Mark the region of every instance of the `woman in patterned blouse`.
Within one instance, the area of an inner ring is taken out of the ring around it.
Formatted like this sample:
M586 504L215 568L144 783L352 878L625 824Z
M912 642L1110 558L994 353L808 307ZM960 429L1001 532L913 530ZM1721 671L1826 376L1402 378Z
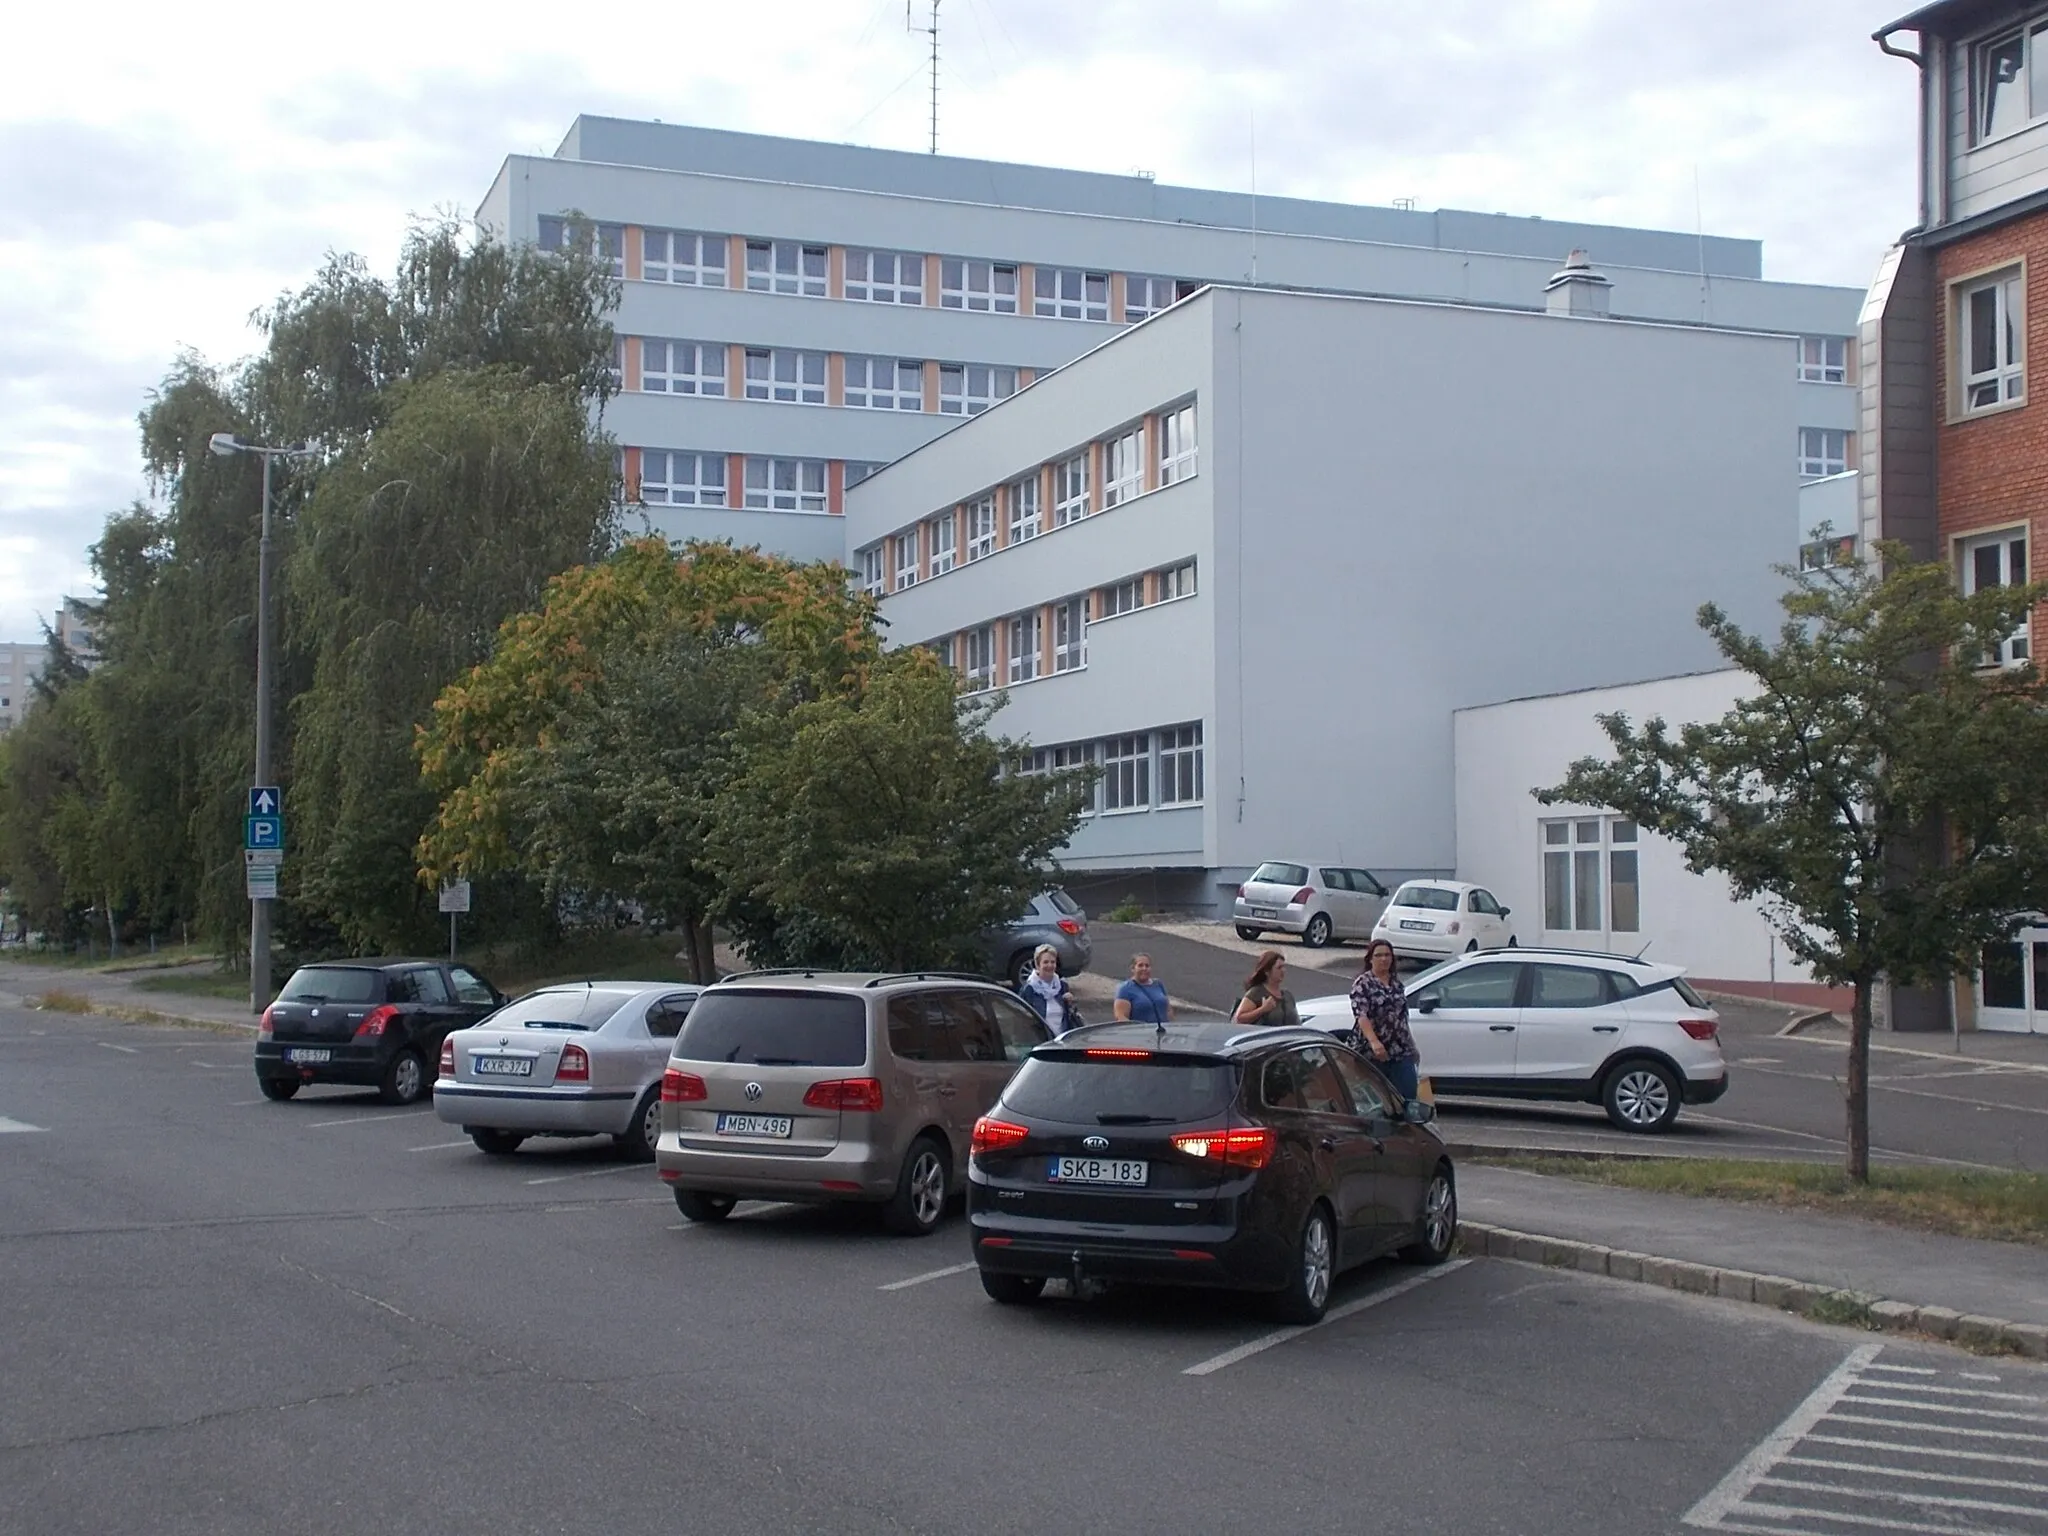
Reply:
M1398 976L1394 950L1385 940L1376 940L1368 946L1364 969L1349 990L1356 1030L1370 1055L1395 1089L1406 1099L1413 1099L1418 1093L1419 1057L1408 1023L1408 1004L1404 988Z

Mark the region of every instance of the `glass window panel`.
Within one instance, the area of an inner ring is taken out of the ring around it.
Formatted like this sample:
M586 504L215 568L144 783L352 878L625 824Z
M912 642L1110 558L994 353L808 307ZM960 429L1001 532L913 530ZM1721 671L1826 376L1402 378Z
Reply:
M1638 854L1633 850L1617 850L1610 852L1610 903L1611 927L1614 932L1639 932L1639 905Z
M1575 852L1573 856L1573 928L1583 931L1599 931L1602 926L1601 899L1601 854L1596 850Z
M1983 1007L1991 1008L2025 1009L2026 1005L2023 945L2017 942L2006 942L1986 946L1982 954L1981 973L1981 991Z
M1565 852L1549 852L1543 856L1546 930L1565 931L1571 929L1571 874L1570 855Z
M1581 844L1600 842L1600 824L1596 819L1576 822L1574 828L1574 840Z
M1982 50L1979 74L1979 138L1991 138L2016 129L2027 121L2026 81L2022 77L2024 67L2025 41L2023 34L2016 34L1985 46Z

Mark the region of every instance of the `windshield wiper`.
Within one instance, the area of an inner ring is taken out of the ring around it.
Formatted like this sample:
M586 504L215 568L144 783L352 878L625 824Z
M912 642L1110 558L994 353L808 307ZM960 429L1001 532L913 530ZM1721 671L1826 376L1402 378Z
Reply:
M1171 1123L1175 1117L1137 1113L1102 1113L1097 1116L1098 1123L1105 1125L1133 1125L1159 1123Z
M805 1059L762 1056L755 1056L753 1065L806 1066L815 1064Z

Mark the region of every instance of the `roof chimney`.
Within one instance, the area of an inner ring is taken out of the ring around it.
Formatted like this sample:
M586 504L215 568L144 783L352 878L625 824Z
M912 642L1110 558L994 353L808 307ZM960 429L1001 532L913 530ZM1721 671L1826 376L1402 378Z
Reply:
M1547 313L1604 317L1609 314L1611 281L1591 267L1587 253L1582 249L1573 249L1563 267L1550 278L1545 286Z

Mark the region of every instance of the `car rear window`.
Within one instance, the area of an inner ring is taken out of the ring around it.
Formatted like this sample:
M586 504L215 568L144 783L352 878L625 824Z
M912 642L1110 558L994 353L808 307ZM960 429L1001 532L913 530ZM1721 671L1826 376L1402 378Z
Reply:
M291 977L278 995L278 1001L317 1003L352 1003L377 1001L381 993L382 973L374 969L362 967L321 967L301 967Z
M711 990L702 995L691 1010L673 1051L677 1059L757 1065L859 1066L867 1059L866 1009L863 998L814 991Z
M1395 894L1390 903L1395 906L1432 910L1455 911L1459 905L1459 894L1456 890L1430 886L1404 885Z
M1020 1114L1072 1124L1177 1123L1221 1116L1235 1097L1237 1074L1233 1064L1197 1058L1156 1056L1143 1060L1093 1060L1074 1054L1045 1055L1042 1047L1018 1071L1001 1098L1003 1103Z
M522 998L490 1015L488 1021L489 1027L503 1029L518 1028L587 1031L601 1027L633 994L627 992L596 989L563 990L536 993Z
M1710 1008L1711 1004L1693 988L1689 984L1683 977L1674 977L1671 983L1672 987L1688 1006L1704 1009Z
M1047 898L1058 912L1069 917L1080 915L1082 908L1062 889L1055 888L1046 893Z
M1298 886L1308 882L1308 867L1299 864L1268 862L1259 866L1253 873L1248 883L1266 883Z

